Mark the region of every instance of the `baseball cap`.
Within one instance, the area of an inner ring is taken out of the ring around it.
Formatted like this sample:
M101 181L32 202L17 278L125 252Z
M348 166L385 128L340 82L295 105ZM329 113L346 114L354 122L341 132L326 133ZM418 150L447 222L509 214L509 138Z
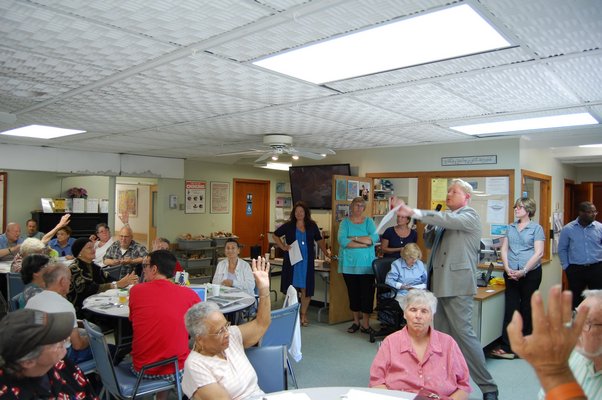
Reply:
M21 309L16 311L8 313L0 322L0 368L7 362L13 362L20 359L38 346L57 343L69 337L73 329L75 316L71 312L51 313L47 313L42 311L30 309Z

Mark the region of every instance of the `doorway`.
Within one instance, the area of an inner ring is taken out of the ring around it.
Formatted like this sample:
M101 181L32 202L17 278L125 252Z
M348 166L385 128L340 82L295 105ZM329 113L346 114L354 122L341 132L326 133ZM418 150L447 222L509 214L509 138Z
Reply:
M251 246L261 246L260 254L265 254L268 250L269 214L270 186L270 181L243 179L234 179L233 185L233 218L232 225L234 234L239 237L239 242L242 246L241 253L241 257L250 257Z

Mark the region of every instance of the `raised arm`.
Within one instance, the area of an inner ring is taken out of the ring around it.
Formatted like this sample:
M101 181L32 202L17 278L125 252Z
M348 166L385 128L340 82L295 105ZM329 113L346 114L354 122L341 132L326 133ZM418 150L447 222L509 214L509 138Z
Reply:
M45 245L53 238L58 230L63 227L69 224L70 222L70 214L66 214L61 217L61 218L58 224L49 232L44 235L41 240Z
M258 259L253 259L251 267L255 278L256 286L258 290L259 301L256 319L247 323L243 324L239 326L243 341L243 346L247 348L257 344L268 328L271 322L271 310L270 287L269 272L270 264L264 257L258 257Z

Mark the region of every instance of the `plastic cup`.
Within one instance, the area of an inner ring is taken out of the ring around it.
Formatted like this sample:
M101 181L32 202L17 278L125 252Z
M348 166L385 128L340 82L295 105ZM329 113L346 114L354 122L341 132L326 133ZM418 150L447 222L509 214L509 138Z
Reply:
M217 284L212 284L211 289L212 295L215 296L219 296L220 292L220 289L221 285Z
M118 294L119 305L120 304L126 304L128 300L128 294L127 290L120 290Z

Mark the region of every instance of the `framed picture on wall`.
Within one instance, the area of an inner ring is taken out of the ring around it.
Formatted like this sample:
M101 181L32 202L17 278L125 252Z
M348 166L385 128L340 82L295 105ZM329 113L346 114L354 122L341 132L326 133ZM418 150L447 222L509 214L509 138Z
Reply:
M122 190L118 190L118 214L122 215L127 212L130 217L137 217L138 197L137 189L124 189Z
M229 213L229 202L230 184L227 182L210 182L210 194L211 198L210 209L210 213Z

